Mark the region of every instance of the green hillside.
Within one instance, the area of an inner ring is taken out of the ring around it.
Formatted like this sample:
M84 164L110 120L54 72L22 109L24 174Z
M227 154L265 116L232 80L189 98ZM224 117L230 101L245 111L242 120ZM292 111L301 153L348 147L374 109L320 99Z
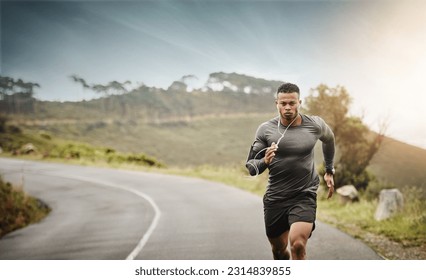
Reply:
M142 86L127 93L116 95L105 95L99 99L77 102L52 102L36 100L30 93L24 94L17 92L13 94L4 91L0 100L0 109L7 114L8 124L16 126L33 135L48 135L58 139L66 139L111 149L115 152L126 154L143 154L157 159L168 166L180 167L206 165L219 166L243 166L251 143L258 125L274 116L276 112L273 93L282 81L270 81L239 74L218 72L210 74L209 78L203 87L190 90L184 78L175 82L167 89ZM426 150L418 148L387 138L373 159L369 168L380 179L389 184L426 186ZM318 144L316 163L322 162L321 151ZM0 144L5 150L6 141ZM33 144L37 146L38 137ZM78 154L86 153L79 150Z
M426 150L396 140L391 138L386 138L384 142L383 142L379 151L372 160L370 168L381 181L401 186L407 185L425 187L426 189Z
M154 158L142 153L125 153L119 152L112 148L104 145L93 146L89 144L76 141L65 140L56 136L53 136L45 131L30 131L32 130L23 131L19 128L12 125L2 124L0 127L0 140L1 154L8 156L28 156L33 159L69 160L75 163L86 164L106 164L110 165L119 164L130 164L149 167L164 167L164 164L158 161Z
M21 126L27 131L34 134L47 133L60 138L89 143L96 146L108 146L125 153L145 153L156 158L170 166L191 166L204 164L219 165L239 164L244 161L258 125L266 119L270 118L274 114L262 115L239 115L211 117L207 116L190 121L178 120L174 121L148 124L141 122L125 122L115 121L110 123L101 121L93 123L77 123L42 125Z
M204 165L211 165L224 167L228 166L243 165L246 159L249 147L254 139L255 132L259 124L275 116L271 114L238 114L213 117L207 116L189 121L178 120L174 121L148 124L135 122L122 122L118 121L110 122L57 124L34 126L24 126L25 130L34 133L46 132L61 138L84 142L97 146L107 146L124 153L143 153L155 158L169 166L182 167ZM403 143L390 138L386 138L381 148L372 161L370 169L381 180L388 183L398 185L407 185L426 186L426 150ZM316 154L316 162L321 164L322 158L320 145L317 145Z

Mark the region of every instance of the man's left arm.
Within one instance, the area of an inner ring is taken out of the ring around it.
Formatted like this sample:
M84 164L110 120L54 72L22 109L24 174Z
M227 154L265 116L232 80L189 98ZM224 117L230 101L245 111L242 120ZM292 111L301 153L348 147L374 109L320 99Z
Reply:
M333 197L334 189L334 175L335 171L334 166L335 144L334 134L328 125L321 119L322 135L320 139L322 142L322 147L324 158L326 173L325 171L324 180L328 188L328 193L327 198Z

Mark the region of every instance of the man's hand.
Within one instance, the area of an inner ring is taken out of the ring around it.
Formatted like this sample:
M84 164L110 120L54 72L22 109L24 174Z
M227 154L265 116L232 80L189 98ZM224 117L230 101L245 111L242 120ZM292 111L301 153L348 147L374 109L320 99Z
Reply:
M275 143L276 142L272 142L271 146L266 150L264 161L268 166L272 161L275 155L275 151L277 151L278 147Z
M333 175L331 174L326 173L324 176L324 179L328 188L328 192L327 199L331 198L334 192L334 182Z

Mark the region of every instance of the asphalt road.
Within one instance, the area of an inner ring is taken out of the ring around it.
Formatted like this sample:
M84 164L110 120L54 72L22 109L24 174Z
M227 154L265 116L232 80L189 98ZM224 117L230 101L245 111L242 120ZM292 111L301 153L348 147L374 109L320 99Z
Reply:
M42 200L52 208L52 212L42 221L11 233L0 239L0 259L19 260L75 259L82 260L134 259L165 260L267 260L272 258L269 244L264 233L262 201L260 197L232 187L199 179L150 173L17 160L0 158L0 172L5 180L22 185L26 192ZM363 243L323 223L317 222L317 227L308 244L308 259L335 260L339 259L352 260L381 259L378 255Z

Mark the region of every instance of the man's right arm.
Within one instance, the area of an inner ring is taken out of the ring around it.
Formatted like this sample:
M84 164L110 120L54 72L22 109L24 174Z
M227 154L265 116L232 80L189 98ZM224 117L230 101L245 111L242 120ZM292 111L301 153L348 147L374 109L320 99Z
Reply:
M248 170L251 176L258 175L262 173L267 169L268 165L265 161L265 156L268 145L266 139L264 139L264 135L263 130L261 125L257 131L255 140L250 149L246 163L246 167Z

